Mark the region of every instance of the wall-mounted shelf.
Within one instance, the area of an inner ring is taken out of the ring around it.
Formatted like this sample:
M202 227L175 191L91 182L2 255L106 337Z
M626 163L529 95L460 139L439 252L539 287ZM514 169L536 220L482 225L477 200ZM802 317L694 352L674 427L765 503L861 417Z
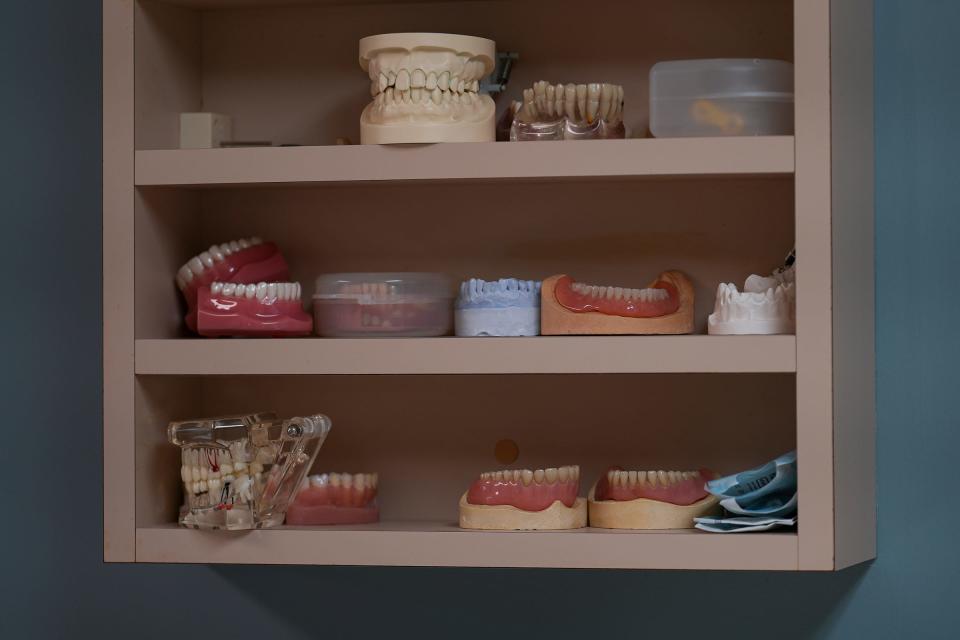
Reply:
M621 18L571 38L555 38L578 5L570 0L423 3L304 0L103 0L104 66L104 558L109 561L217 563L798 570L835 570L875 557L873 434L872 60L870 0L611 0L605 9ZM686 271L694 284L696 334L688 336L259 340L186 338L174 272L210 245L253 235L276 242L308 297L317 274L346 271L440 271L454 279L574 275L580 281L641 287L664 268ZM338 138L359 139L359 114L369 99L368 81L357 65L357 40L393 30L480 34L521 55L499 107L537 80L621 83L630 140L380 146L333 145ZM795 448L799 457L800 526L796 531L737 536L681 532L496 533L461 531L454 526L459 495L480 471L500 468L492 447L503 437L516 441L524 468L580 464L583 493L612 463L639 469L708 468L733 473ZM290 415L324 411L335 424L313 470L378 471L382 524L360 527L210 533L175 527L180 496L179 452L165 441L170 420L262 410ZM659 60L717 57L772 58L795 63L795 135L778 137L648 139L648 70ZM702 336L718 284L770 272L794 246L799 256L796 336ZM208 110L232 116L234 139L296 145L179 151L179 113Z
M657 140L653 139L593 141L532 144L485 143L408 146L347 146L174 150L142 150L136 152L136 185L141 186L189 186L218 185L453 180L540 179L728 176L790 175L794 170L794 145L792 136L774 137Z

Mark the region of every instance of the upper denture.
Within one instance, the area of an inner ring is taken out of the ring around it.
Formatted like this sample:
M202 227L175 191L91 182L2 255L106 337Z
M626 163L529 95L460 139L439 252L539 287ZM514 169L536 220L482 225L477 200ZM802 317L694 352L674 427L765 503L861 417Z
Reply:
M640 289L589 285L575 282L570 276L564 276L556 282L555 295L558 303L569 310L577 312L597 312L607 315L641 318L648 318L664 316L676 312L681 305L678 289L671 283L662 279L657 281L650 288Z
M614 467L601 477L596 486L594 498L598 500L628 501L643 498L682 506L694 504L709 495L705 488L706 482L715 478L716 474L706 469L695 471L626 471Z
M470 487L467 494L467 502L476 505L508 505L527 511L542 511L558 501L568 507L572 507L578 497L580 474L579 467L575 465L556 468L539 469L535 471L528 470L509 470L482 473Z

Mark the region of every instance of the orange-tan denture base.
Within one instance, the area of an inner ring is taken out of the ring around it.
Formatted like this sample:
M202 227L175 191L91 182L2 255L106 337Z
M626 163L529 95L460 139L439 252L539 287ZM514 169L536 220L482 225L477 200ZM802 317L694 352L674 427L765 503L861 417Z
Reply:
M611 529L652 530L685 529L694 528L694 518L720 513L719 500L716 496L710 495L691 505L677 505L645 498L639 498L627 501L615 501L611 500L599 501L595 499L596 485L588 493L589 509L589 525L593 527Z
M587 501L583 498L577 497L572 507L568 507L558 500L545 510L533 512L521 510L510 505L476 505L468 503L466 491L459 501L459 527L466 529L512 531L527 530L561 530L582 528L587 525Z

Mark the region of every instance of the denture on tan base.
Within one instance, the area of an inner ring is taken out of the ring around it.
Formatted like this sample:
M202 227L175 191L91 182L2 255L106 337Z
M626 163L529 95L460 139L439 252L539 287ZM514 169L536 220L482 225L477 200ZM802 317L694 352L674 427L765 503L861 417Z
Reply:
M590 527L614 529L653 530L694 528L694 518L720 513L718 498L709 494L704 487L706 482L715 478L715 474L707 470L678 472L674 471L624 471L615 467L601 477L588 494Z
M532 470L512 470L483 473L461 497L459 505L459 527L466 529L493 530L557 530L583 528L587 523L587 505L585 499L578 497L580 474L578 465L564 467Z
M297 525L314 526L375 523L379 521L379 507L377 503L378 477L376 473L359 473L355 474L343 473L325 473L311 476L305 480L286 513L286 525Z
M660 274L648 288L640 289L589 285L576 282L568 275L557 275L544 280L541 291L541 335L643 335L692 333L694 329L694 291L691 282L681 271L667 271Z
M313 324L313 318L303 310L300 284L292 282L277 283L237 284L216 282L208 286L200 287L197 292L197 331L201 336L212 337L228 336L239 337L278 337L311 335Z

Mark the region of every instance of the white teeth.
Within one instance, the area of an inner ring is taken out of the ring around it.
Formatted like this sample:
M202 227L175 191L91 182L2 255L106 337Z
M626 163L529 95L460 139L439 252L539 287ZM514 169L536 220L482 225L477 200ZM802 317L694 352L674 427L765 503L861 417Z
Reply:
M503 482L504 480L504 475L503 471L497 471L495 475L495 479L499 482Z
M268 291L268 286L266 282L258 283L256 290L256 297L259 301L263 301L267 295Z
M240 243L237 241L229 241L228 245L232 253L239 252L241 249Z
M576 84L566 84L564 93L565 109L565 117L576 120Z
M213 282L210 287L211 294L218 295L222 292L224 284L219 282Z
M245 239L241 239L237 241L241 250L246 249L250 247L251 246L249 242Z
M620 287L616 287L615 289L614 287L614 295L616 299L622 299L623 297L624 290Z
M329 474L330 485L334 487L339 487L342 485L342 481L341 474L336 473Z
M571 468L571 478L575 481L579 480L580 474L580 470L579 465L573 465Z
M210 268L214 267L214 260L212 256L209 252L202 252L198 257L205 267Z
M646 473L648 482L651 486L656 487L658 482L658 476L656 471L647 471Z
M546 96L546 110L550 117L554 117L556 113L555 104L556 106L556 90L554 86L549 84L545 86Z
M425 88L432 91L433 89L437 88L438 82L437 74L432 71L426 76L425 84Z
M218 245L213 245L208 249L208 253L212 256L214 260L218 262L222 262L225 258L225 257L221 249Z
M444 92L448 90L450 86L450 76L449 72L445 71L438 76L437 86Z
M457 86L457 93L462 94L463 94L466 87L465 81L462 79L460 79Z
M415 88L410 91L411 98L414 103L419 103L421 101L423 90L419 88Z
M267 285L267 296L271 299L277 299L277 283L271 283ZM249 285L248 288L249 291Z
M395 88L402 91L410 89L411 85L411 80L410 73L406 69L401 69L398 74L397 72Z
M521 473L521 481L525 486L529 486L533 482L534 478L534 472L530 470L523 470Z
M558 117L562 117L564 114L564 85L558 83L554 88L554 111Z
M609 299L613 299L615 289L612 287L606 287L605 290L605 297Z
M421 88L425 86L426 82L426 77L425 72L421 69L415 69L410 77L410 86L413 88Z
M456 92L461 85L460 84L461 81L458 75L451 75L449 82L449 88L451 92Z
M387 73L388 83L387 81L388 86L395 86L397 77L396 73L392 71L388 71Z
M255 284L246 284L245 297L247 299L252 299L256 296L257 285Z
M222 293L224 296L231 297L235 295L237 285L232 283L228 283L223 285Z
M600 117L606 120L610 120L611 111L613 100L613 95L615 92L613 85L606 83L602 83L599 106L599 113Z
M378 85L380 93L381 92L385 91L388 86L389 86L389 82L388 78L385 74L381 73L379 76L379 80Z
M545 478L549 484L556 484L558 477L558 470L555 468L549 468L545 470Z
M543 469L539 469L534 472L534 481L538 484L542 484L545 479L545 473Z
M587 119L588 123L592 123L596 118L599 111L601 89L601 85L596 83L592 83L587 86Z
M194 274L198 276L202 274L204 270L204 266L199 257L193 257L188 263L190 269Z
M578 110L578 119L583 120L587 118L586 106L587 104L587 86L584 84L578 84L576 87L576 98Z
M177 283L180 289L184 289L189 282L193 280L194 276L192 272L188 266L183 266L178 272L176 278Z
M469 86L469 90L475 93L479 92L480 85L478 80L473 80L470 84Z
M669 485L669 480L666 472L662 470L657 472L658 478L661 485L665 487Z
M353 485L353 476L348 473L343 473L341 476L341 480L343 488L351 488Z
M367 485L365 474L359 473L354 476L353 484L355 488L359 491L364 490Z
M436 86L432 91L431 97L434 104L440 105L441 101L442 95L443 92Z
M547 114L546 94L545 89L546 85L546 81L540 81L533 84L534 102L540 114Z
M628 483L631 485L636 485L638 481L638 471L628 471Z
M319 488L329 485L329 478L328 474L319 474L310 477L309 480L311 486Z
M567 482L570 477L570 472L569 467L564 466L558 469L558 478L560 482Z

